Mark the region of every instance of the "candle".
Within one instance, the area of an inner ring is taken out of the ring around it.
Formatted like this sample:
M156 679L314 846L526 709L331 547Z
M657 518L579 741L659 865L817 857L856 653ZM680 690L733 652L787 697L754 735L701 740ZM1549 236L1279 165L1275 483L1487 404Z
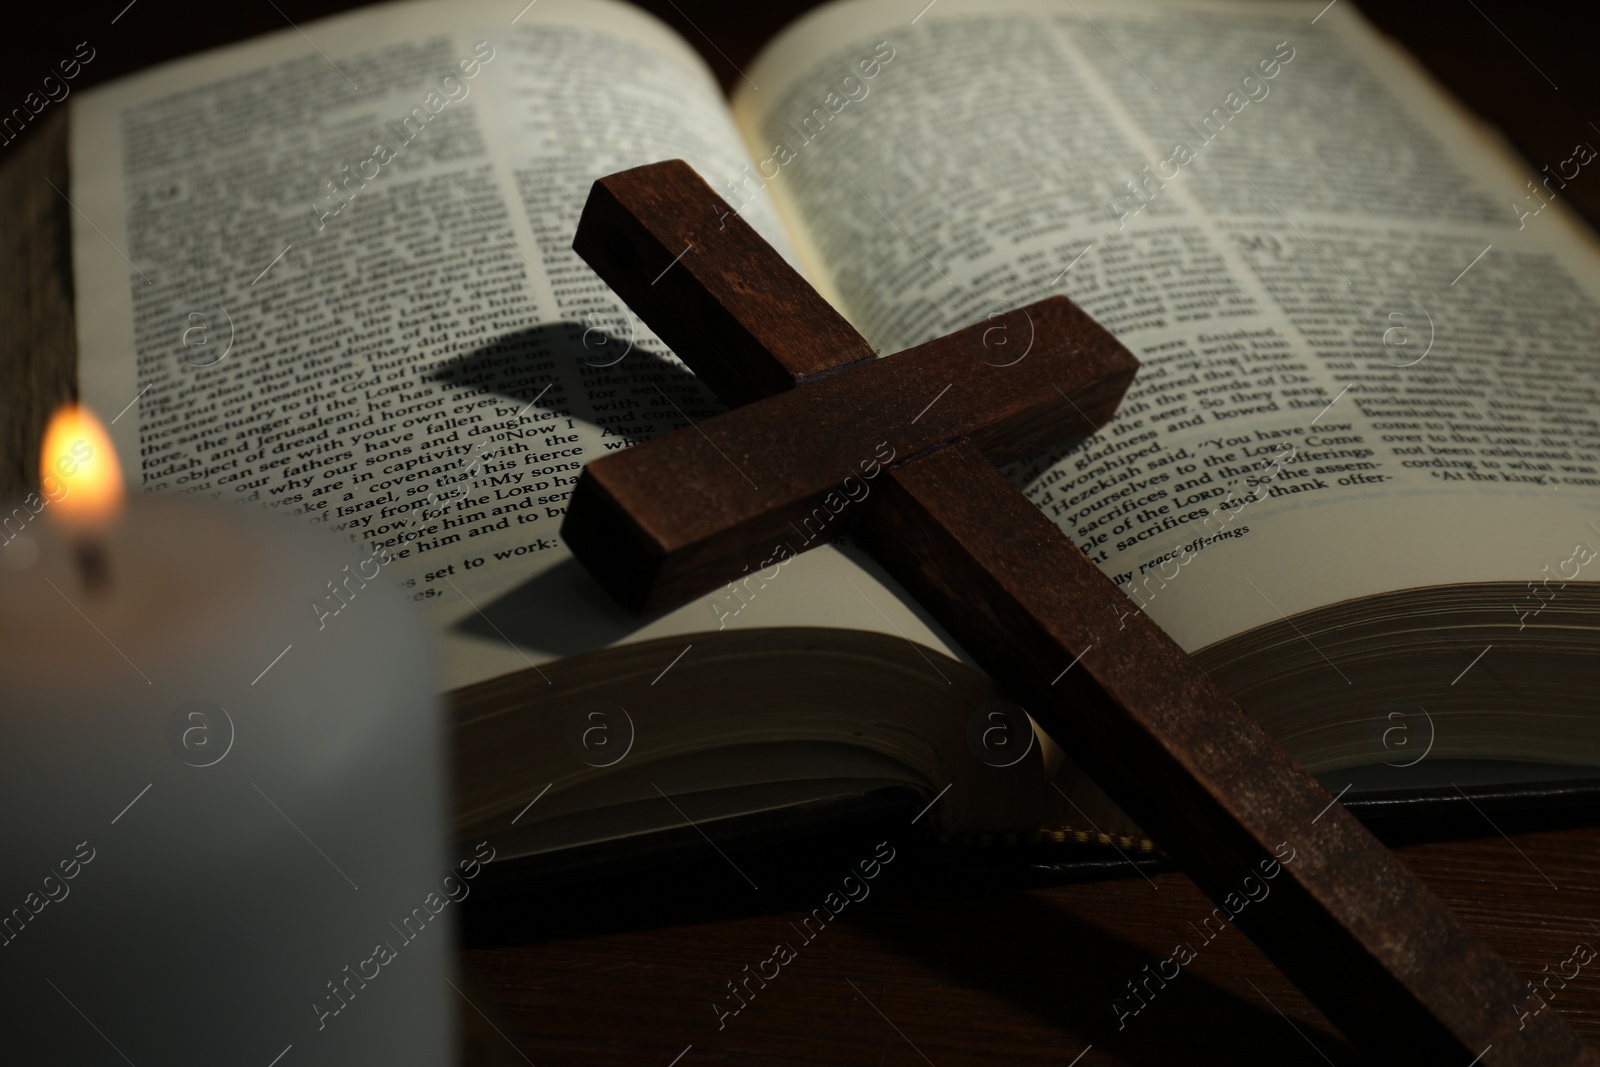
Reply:
M133 1063L370 1063L446 1063L452 1059L451 902L464 896L463 870L449 868L444 835L444 776L430 651L424 632L382 572L385 559L274 516L203 500L147 496L124 501L113 449L89 413L73 408L59 413L45 439L40 491L0 513L0 837L7 845L0 885L0 985L8 1011L7 1048L22 1061L117 1062L110 1049Z

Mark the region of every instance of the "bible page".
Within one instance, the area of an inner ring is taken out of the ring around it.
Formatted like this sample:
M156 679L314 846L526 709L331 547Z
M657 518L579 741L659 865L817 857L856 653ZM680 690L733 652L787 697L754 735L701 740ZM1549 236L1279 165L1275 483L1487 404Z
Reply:
M1565 213L1563 183L1595 179L1595 129L1573 129L1571 155L1537 172L1510 156L1347 4L1306 3L866 0L829 5L789 29L760 58L734 99L762 192L784 202L854 325L888 353L1053 294L1065 293L1129 346L1143 366L1113 422L1081 446L1010 470L1035 503L1188 651L1329 602L1426 585L1539 579L1600 529L1600 428L1593 340L1600 325L1600 264L1591 236ZM927 383L939 403L961 403L960 381ZM1129 606L1109 601L1084 608L1114 620ZM997 340L1024 359L1028 336Z
M743 581L661 617L639 621L615 606L571 557L558 533L567 498L585 462L720 411L719 404L569 248L591 182L611 172L657 160L682 157L719 188L750 166L716 81L689 46L652 17L610 0L548 0L534 5L401 3L335 17L157 68L74 99L70 150L82 397L109 421L131 481L151 491L198 493L270 507L338 532L351 541L349 576L306 575L307 627L317 631L341 614L360 615L364 580L394 581L429 612L444 635L444 683L455 687L619 641L734 627L828 625L897 632L939 649L944 641L868 570L827 544L790 562L772 583ZM788 257L795 254L764 198L740 212Z

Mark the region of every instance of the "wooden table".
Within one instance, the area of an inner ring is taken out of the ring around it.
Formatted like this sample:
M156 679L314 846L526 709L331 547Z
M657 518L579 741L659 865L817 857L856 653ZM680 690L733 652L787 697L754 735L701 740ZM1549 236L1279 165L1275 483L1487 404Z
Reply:
M1205 946L1194 930L1212 905L1180 872L1020 891L981 891L932 882L891 864L879 877L871 897L846 911L804 948L790 929L818 899L739 918L650 919L647 928L572 935L563 932L563 899L531 899L540 929L488 935L521 943L463 950L462 965L478 991L473 997L536 1064L667 1065L690 1044L680 1066L715 1063L894 1065L1003 1063L1010 1065L1346 1065L1363 1061L1245 937L1232 928ZM1510 840L1483 824L1480 838L1402 847L1401 857L1519 972L1531 979L1558 972L1580 942L1600 951L1600 826L1522 833L1502 815ZM1200 955L1120 1031L1109 1002L1182 941L1195 945ZM733 1003L724 985L767 956L778 939L794 943L799 956L719 1032L712 999ZM1600 958L1556 990L1552 1003L1586 1038L1600 1042Z
M1230 927L1120 1031L1110 1003L1179 941L1200 942L1192 927L1211 910L1208 900L1179 872L1038 889L975 889L928 876L907 864L887 867L867 901L849 907L720 1032L711 1003L785 938L812 902L772 885L724 908L727 886L637 886L638 897L668 899L643 913L596 914L597 906L547 894L528 897L516 922L477 923L462 954L464 1034L473 1064L669 1064L676 1063L929 1064L1350 1064L1356 1055L1246 939ZM1600 959L1572 974L1575 945L1600 945L1600 824L1505 816L1463 821L1445 843L1401 844L1401 856L1504 957L1530 980L1554 975L1552 1007L1600 1043ZM13 494L28 483L45 412L76 389L67 254L68 210L42 178L65 185L64 124L58 113L0 152L0 493ZM1584 58L1600 16L1590 11L1535 18L1506 0L1476 4L1383 2L1362 6L1538 160L1562 158L1600 85L1600 71ZM81 86L169 57L278 27L278 17L266 8L197 18L124 19ZM803 0L769 4L647 2L698 46L726 82L771 32L809 5ZM75 11L56 5L18 11L1 46L0 90L19 100L33 77L27 57L81 40ZM349 3L284 0L280 7L298 23ZM1572 185L1572 203L1600 220L1600 185Z

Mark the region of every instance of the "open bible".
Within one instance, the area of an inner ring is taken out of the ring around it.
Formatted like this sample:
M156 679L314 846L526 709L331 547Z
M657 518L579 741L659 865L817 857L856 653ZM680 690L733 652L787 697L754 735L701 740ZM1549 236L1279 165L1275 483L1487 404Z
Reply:
M1579 792L1600 773L1597 559L1600 542L1600 437L1592 340L1600 321L1600 257L1560 193L1595 157L1592 131L1574 130L1572 156L1537 172L1512 157L1346 5L1205 2L841 2L816 11L773 40L725 99L689 44L637 10L606 0L546 0L534 6L394 2L154 69L74 100L71 157L81 387L147 491L199 492L301 515L350 540L348 576L306 575L306 635L359 622L364 582L397 583L435 620L453 707L459 834L528 859L717 823L898 795L945 839L1151 845L849 538L850 509L871 498L870 476L795 530L794 551L683 607L648 619L628 616L577 566L558 535L566 500L585 461L714 414L720 405L569 249L580 208L595 177L658 159L684 158L886 354L1054 293L1065 293L1125 342L1144 364L1115 421L1083 445L1017 465L1008 473L1128 595L1118 613L1149 613L1343 799ZM1026 359L1031 338L1013 329L991 339L998 359ZM889 438L861 467L894 461Z

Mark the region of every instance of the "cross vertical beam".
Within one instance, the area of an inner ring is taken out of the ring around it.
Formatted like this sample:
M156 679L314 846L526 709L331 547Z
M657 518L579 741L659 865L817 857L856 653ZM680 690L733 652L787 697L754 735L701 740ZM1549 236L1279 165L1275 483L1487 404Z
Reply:
M1363 1051L1379 1062L1600 1067L1600 1059L1551 1011L1527 1020L1515 1013L1525 985L1006 479L992 464L1076 439L1108 420L1136 365L1130 353L1062 297L1016 312L1037 332L1023 361L992 361L976 327L881 360L867 359L865 343L683 163L672 160L597 181L573 245L689 365L742 408L588 464L576 486L562 531L578 558L628 605L661 607L720 585L765 544L777 521L815 498L816 487L854 472L862 434L911 441L888 466L884 486L853 517L861 540L995 678L1028 702L1046 729L1068 745L1099 784L1180 860L1199 884ZM674 288L657 289L681 265ZM742 485L718 465L738 466Z

